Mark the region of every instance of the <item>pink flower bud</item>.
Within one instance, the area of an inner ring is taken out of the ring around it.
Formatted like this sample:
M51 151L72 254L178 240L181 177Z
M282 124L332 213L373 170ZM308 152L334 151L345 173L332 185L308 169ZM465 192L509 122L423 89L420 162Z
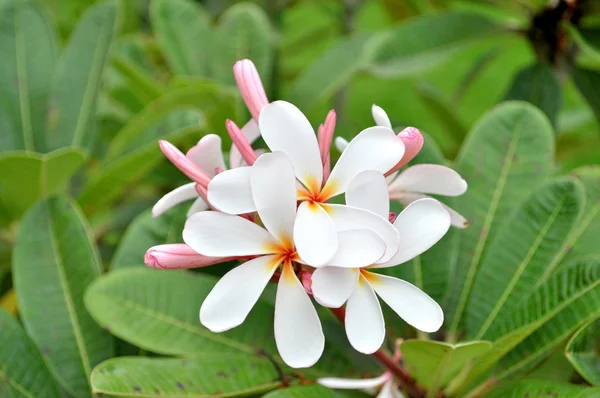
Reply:
M312 274L309 272L305 270L301 270L298 275L301 282L306 292L310 295L312 295Z
M407 164L417 155L422 148L424 143L424 139L422 135L418 129L414 127L408 127L398 133L397 137L401 139L405 146L405 152L402 158L395 167L386 173L386 177Z
M252 61L248 59L244 59L237 62L234 66L234 74L238 87L246 105L253 118L257 121L262 108L268 104L268 100L260 78L256 68Z
M242 157L246 162L249 166L253 165L257 158L255 153L248 141L242 132L236 124L230 120L226 120L226 128L231 138L233 143L239 151Z
M390 212L389 215L389 222L392 223L395 221L396 217L396 213L392 212Z
M197 253L188 246L184 244L166 244L155 246L148 249L144 257L144 261L147 266L158 269L186 269L203 267L232 260L234 257L209 257Z
M172 144L164 140L160 140L159 143L160 148L166 157L181 171L193 181L194 181L205 186L209 184L210 178L196 165Z

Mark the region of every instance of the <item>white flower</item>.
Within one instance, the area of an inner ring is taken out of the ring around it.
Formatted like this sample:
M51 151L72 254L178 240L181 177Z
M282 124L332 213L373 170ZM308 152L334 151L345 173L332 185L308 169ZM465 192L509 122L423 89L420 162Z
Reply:
M243 322L277 269L282 268L277 290L275 309L275 337L280 356L291 367L310 367L321 357L324 345L324 338L316 311L295 272L295 267L302 267L297 251L292 240L296 218L296 183L291 162L284 154L276 152L262 155L249 169L250 175L251 195L264 228L242 217L211 211L196 213L187 220L183 233L183 239L193 250L205 256L224 257L242 257L257 256L230 271L217 283L202 305L200 312L200 322L214 332L222 332L239 325ZM334 257L333 263L341 265L348 259L364 264L381 257L385 249L384 243L372 231L356 230L340 233L340 249ZM361 245L353 244L363 240Z
M394 173L387 177L389 187L390 199L397 200L405 206L419 199L428 198L428 194L435 194L445 196L459 196L466 192L467 188L467 182L455 171L445 166L432 164L419 164L407 168L403 171L399 173ZM372 114L375 121L378 125L391 128L391 123L387 115L383 109L373 104L372 110ZM464 228L468 226L468 222L464 217L454 210L442 203L442 204L450 214L452 225L459 228ZM349 144L346 140L341 137L336 137L335 142L336 148L343 153Z
M297 199L301 201L294 229L293 239L301 258L313 267L328 264L337 252L340 245L337 232L356 229L368 229L377 233L385 243L386 250L382 258L385 262L394 255L397 249L397 234L386 218L358 208L326 203L333 197L345 192L351 180L362 171L371 170L385 173L398 163L404 153L404 145L388 127L372 127L364 130L353 139L332 170L327 181L323 181L323 163L314 130L302 112L292 104L282 101L276 101L265 106L260 113L259 122L260 132L271 151L281 151L290 158L298 184ZM215 208L225 213L234 214L250 213L256 209L250 187L250 172L248 166L219 174L208 184L208 199Z
M396 219L393 224L399 235L399 249L393 257L385 261L378 260L372 265L356 268L351 267L329 266L317 269L312 276L312 291L315 298L322 306L337 308L346 303L345 327L348 339L353 347L360 352L370 354L378 350L384 341L385 333L385 325L383 315L376 294L385 302L407 323L424 332L436 332L443 323L443 312L440 306L426 294L408 282L392 277L370 272L370 269L390 267L406 262L426 251L441 239L450 227L450 216L437 200L426 198L411 203ZM357 176L351 183L346 194L346 200L348 204L364 208L382 216L389 214L389 205L387 187L385 179L379 172L365 171Z
M213 134L208 134L200 139L200 141L186 153L186 157L205 174L211 179L217 174L217 170L227 170L222 151L222 142L220 136ZM152 215L156 217L178 204L191 199L196 199L188 211L187 217L197 212L207 210L208 206L196 190L196 181L183 185L173 190L162 197L154 206L152 210ZM260 131L256 122L252 118L241 130L246 139L250 144L256 140L260 135ZM232 144L230 151L230 167L233 169L245 165L239 150Z
M334 389L352 389L363 390L369 393L379 390L376 398L404 398L404 395L400 391L394 380L393 376L390 372L386 372L377 378L365 379L327 378L321 378L317 380L318 383L326 387Z

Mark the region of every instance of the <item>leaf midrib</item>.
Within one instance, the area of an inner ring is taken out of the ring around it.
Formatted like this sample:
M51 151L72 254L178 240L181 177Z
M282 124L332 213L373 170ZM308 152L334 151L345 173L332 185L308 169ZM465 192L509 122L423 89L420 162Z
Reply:
M480 328L475 338L477 340L481 339L482 337L491 325L504 305L508 297L518 282L521 276L529 264L535 253L556 220L559 214L563 208L566 201L566 196L562 199L535 239L534 243L530 248L522 262L519 265L516 272L504 291L502 295Z
M0 367L0 380L3 380L13 387L16 390L24 396L28 398L37 398L33 395L23 386L10 377L9 376L5 371L6 365L4 365Z
M21 6L15 5L13 9L13 18L15 38L16 63L17 69L17 83L19 94L19 103L21 110L20 114L21 118L21 124L23 132L23 137L26 150L31 151L35 150L32 122L31 119L31 106L29 94L29 82L27 78L27 55L25 49L25 42L24 33L21 27L21 22L20 18L22 13Z

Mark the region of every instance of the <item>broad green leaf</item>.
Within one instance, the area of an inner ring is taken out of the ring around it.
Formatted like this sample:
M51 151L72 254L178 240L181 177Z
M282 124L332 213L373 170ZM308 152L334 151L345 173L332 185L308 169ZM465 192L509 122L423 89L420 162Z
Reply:
M270 22L264 10L258 5L248 2L241 2L227 9L220 19L215 31L216 41L216 50L211 55L212 74L218 80L226 84L235 85L235 79L233 73L233 66L239 60L247 58L253 61L258 71L259 75L263 77L263 84L268 85L267 77L271 75L274 49L274 40Z
M100 90L102 76L106 63L109 50L117 28L117 6L115 2L107 1L97 3L89 8L81 18L58 62L53 81L52 91L50 97L50 113L49 130L47 136L47 146L49 150L72 145L88 148L93 140L93 136L97 97Z
M456 333L462 325L461 321L473 283L487 246L500 226L519 203L538 185L544 181L553 167L553 134L551 125L541 111L526 102L507 102L499 105L481 118L471 130L457 158L456 169L469 184L469 190L455 201L454 209L464 216L471 225L460 233L460 249L447 314L450 336L454 338Z
M165 92L166 88L156 82L155 78L143 69L123 57L116 57L111 59L111 64L120 74L123 79L124 79L128 89L138 100L141 104L145 106L160 97Z
M495 329L492 337L500 336L525 325L534 324L538 326L535 331L509 353L501 362L497 377L501 379L510 376L523 369L528 369L543 359L562 343L583 324L590 319L600 315L600 256L594 258L590 257L574 262L560 269L528 298L526 302L514 311L512 315Z
M182 204L164 213L157 217L153 217L150 211L145 212L137 217L129 226L119 244L112 260L111 266L111 270L129 267L144 266L144 254L150 247L161 244L172 243L182 243L182 233L189 204Z
M0 395L5 397L54 398L59 396L58 387L46 365L39 350L14 318L0 308Z
M114 160L131 146L136 144L145 131L172 112L193 107L197 108L203 112L207 120L211 121L211 115L223 109L230 109L233 105L233 97L232 92L213 82L203 82L181 87L177 87L169 91L151 103L135 116L117 133L111 142L107 156L107 160ZM219 123L224 123L222 119Z
M600 396L600 388L591 388L564 383L560 383L547 381L533 380L523 380L514 382L507 383L495 389L484 397L489 398L508 398L539 397L566 398L594 398Z
M46 148L45 139L47 112L47 101L56 55L56 42L54 32L46 19L32 4L12 1L0 10L0 53L2 57L0 64L0 104L2 123L0 127L0 149L5 150L23 150L44 152Z
M573 366L586 381L595 386L600 386L600 353L599 349L600 341L600 319L596 318L586 324L578 330L568 343L565 351L565 355Z
M216 283L216 279L211 276L183 271L162 271L146 268L131 268L114 271L101 278L88 289L85 298L87 308L100 325L109 328L114 335L143 349L160 354L190 357L206 354L241 353L252 354L262 349L278 359L273 332L273 304L262 298L255 305L249 316L242 325L224 333L213 333L200 324L198 314L202 302ZM303 374L321 375L334 373L344 376L373 370L373 363L368 356L358 354L349 347L341 325L332 330L328 325L329 319L321 318L327 341L324 355L314 368L304 370Z
M32 205L40 199L52 194L64 190L68 181L84 163L84 154L79 150L68 148L64 148L47 154L42 154L20 151L5 152L0 154L0 210L1 218L5 216L10 220L18 218Z
M409 340L402 343L401 349L406 366L409 371L419 384L429 389L434 391L445 386L452 380L462 371L470 366L474 360L488 352L492 346L492 343L487 341L475 341L457 344L455 345L436 341L418 340Z
M580 68L575 68L572 73L575 84L580 93L589 104L599 124L600 122L600 93L595 89L600 83L600 72L592 70Z
M160 150L157 140L152 140L119 157L115 160L98 169L89 176L89 180L80 193L77 199L80 205L85 209L86 213L92 212L105 205L126 192L131 183L141 178L164 160L164 156ZM181 128L161 137L175 144L189 137L203 135L206 129L203 125L198 124Z
M286 388L278 389L263 396L263 398L312 398L316 397L323 398L351 398L349 397L361 398L371 396L360 391L354 390L332 390L317 384L311 385L293 386Z
M516 74L511 86L505 96L505 100L524 100L538 107L545 113L553 125L556 125L556 119L562 104L562 88L557 76L549 65L542 63L538 63L526 67Z
M356 74L367 66L368 59L364 49L372 36L360 34L340 39L323 53L320 57L300 74L292 84L289 90L289 100L301 109L305 109L328 100L340 89L349 82Z
M222 353L203 355L195 358L181 359L167 359L132 357L113 358L98 365L93 371L91 381L94 392L118 396L169 397L193 396L197 398L230 397L245 396L267 392L276 388L282 384L277 370L271 361L265 356L245 354L227 354Z
M94 366L113 355L113 338L98 326L86 311L83 301L84 290L100 275L100 264L96 249L91 240L87 223L80 212L71 201L63 197L53 197L40 202L28 211L21 222L13 255L13 279L19 302L20 315L28 333L43 353L50 368L62 387L77 397L90 397L89 377Z
M150 6L150 17L153 29L161 49L171 70L174 74L204 76L208 75L210 63L215 55L209 15L199 6L188 0L153 0Z
M412 18L399 24L389 31L382 34L369 48L370 56L369 72L379 77L399 77L424 72L437 66L447 60L459 50L476 41L502 32L502 28L486 18L476 14L460 12L441 12Z
M468 334L477 338L485 337L488 331L492 330L524 300L544 275L547 268L561 253L562 247L573 227L577 226L584 209L585 197L583 185L574 178L563 177L550 181L525 200L515 213L503 224L495 239L489 246L476 277L466 315Z
M600 31L597 27L585 28L578 28L570 24L566 24L567 31L571 37L570 37L577 45L583 54L587 56L595 62L600 62Z

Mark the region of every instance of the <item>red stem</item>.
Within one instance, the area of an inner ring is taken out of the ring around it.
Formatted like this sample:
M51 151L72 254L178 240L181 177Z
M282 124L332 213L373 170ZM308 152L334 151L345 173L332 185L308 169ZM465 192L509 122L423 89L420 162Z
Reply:
M372 354L372 355L397 378L399 386L406 390L412 398L422 398L426 396L426 390L417 384L413 377L409 374L407 370L400 365L387 353L381 349ZM331 310L338 320L344 325L345 320L345 310L342 306L340 308L331 309Z

